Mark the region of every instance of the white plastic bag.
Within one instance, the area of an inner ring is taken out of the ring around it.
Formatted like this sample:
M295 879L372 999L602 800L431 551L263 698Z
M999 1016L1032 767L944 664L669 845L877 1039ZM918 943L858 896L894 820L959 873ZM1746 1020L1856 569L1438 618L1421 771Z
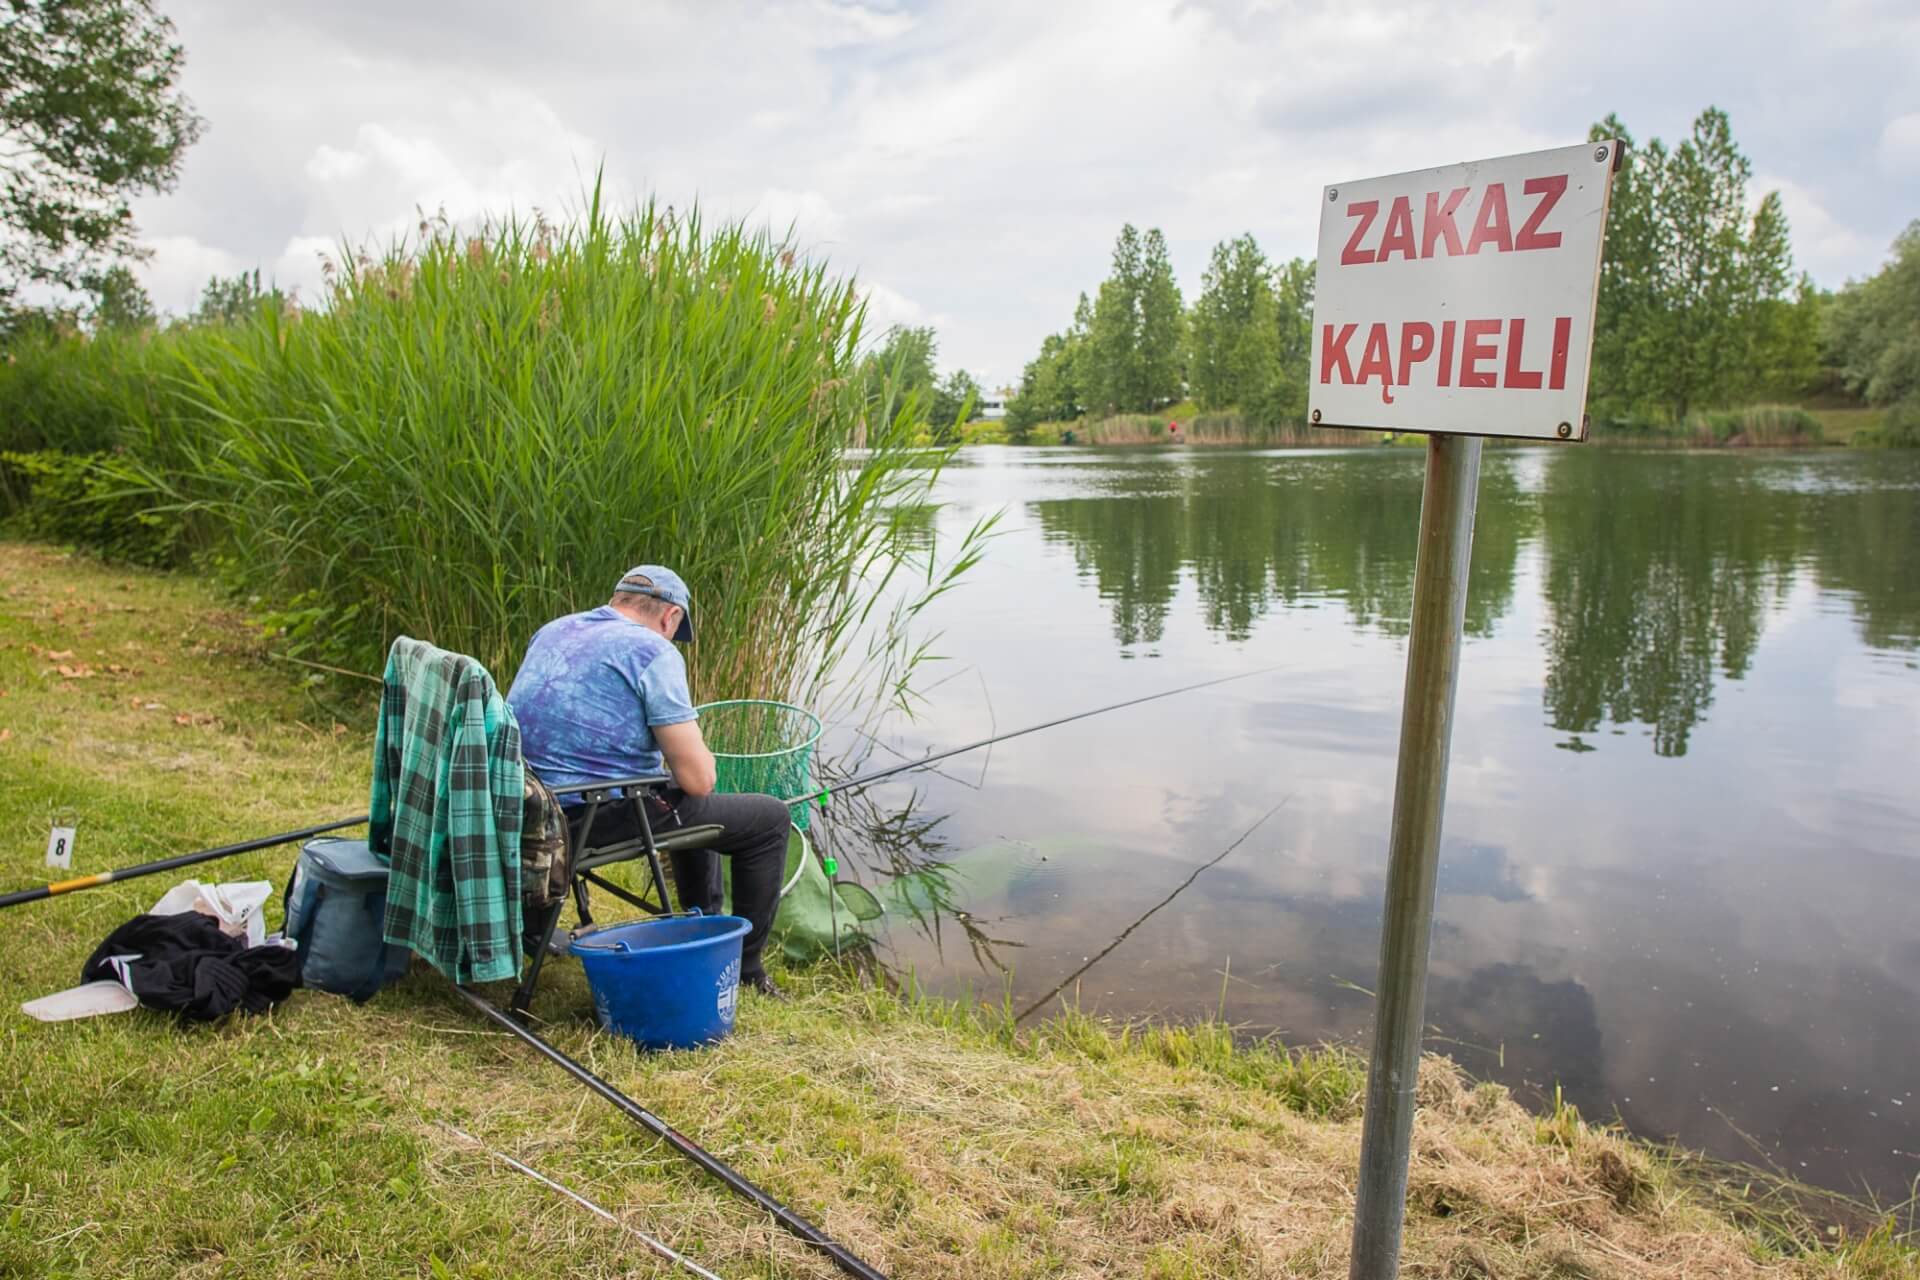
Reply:
M148 914L169 915L196 910L220 919L222 931L231 936L244 937L249 947L261 946L265 938L264 907L272 895L272 885L269 881L237 882L209 886L191 878L173 887L156 902Z

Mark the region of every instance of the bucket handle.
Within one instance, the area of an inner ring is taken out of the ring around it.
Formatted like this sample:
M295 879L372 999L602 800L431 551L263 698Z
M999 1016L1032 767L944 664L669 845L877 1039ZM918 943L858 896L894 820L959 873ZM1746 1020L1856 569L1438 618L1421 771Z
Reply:
M571 949L599 951L615 954L631 954L635 950L624 940L616 940L610 945L596 945L590 942L583 942L577 938L571 941ZM656 919L689 918L700 917L704 914L697 905L683 912L654 917Z

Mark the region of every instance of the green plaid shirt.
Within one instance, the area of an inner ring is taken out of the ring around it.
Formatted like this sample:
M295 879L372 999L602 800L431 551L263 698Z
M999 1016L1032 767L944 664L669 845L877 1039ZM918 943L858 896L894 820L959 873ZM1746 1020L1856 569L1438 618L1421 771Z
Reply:
M401 636L390 649L375 744L369 827L369 847L390 861L384 939L422 954L455 983L485 982L518 976L522 924L520 850L523 796L523 766L518 723L487 672L476 660Z

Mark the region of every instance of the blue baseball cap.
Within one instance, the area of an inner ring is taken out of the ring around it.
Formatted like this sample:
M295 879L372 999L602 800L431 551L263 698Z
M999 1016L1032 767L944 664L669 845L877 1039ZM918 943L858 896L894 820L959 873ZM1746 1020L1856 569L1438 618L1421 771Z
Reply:
M687 643L693 640L690 606L690 593L684 581L670 569L656 565L638 565L628 570L613 590L617 593L643 595L676 605L682 609L682 617L673 639L677 642Z

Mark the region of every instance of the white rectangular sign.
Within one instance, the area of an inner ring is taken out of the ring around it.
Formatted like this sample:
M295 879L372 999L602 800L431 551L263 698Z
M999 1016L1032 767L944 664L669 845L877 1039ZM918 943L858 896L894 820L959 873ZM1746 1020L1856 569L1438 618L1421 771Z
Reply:
M56 827L51 828L46 857L46 866L70 870L73 844L76 832L74 827Z
M1310 419L1322 425L1563 440L1582 439L1598 276L1617 142L1605 141L1328 186L1323 193L1316 286Z

